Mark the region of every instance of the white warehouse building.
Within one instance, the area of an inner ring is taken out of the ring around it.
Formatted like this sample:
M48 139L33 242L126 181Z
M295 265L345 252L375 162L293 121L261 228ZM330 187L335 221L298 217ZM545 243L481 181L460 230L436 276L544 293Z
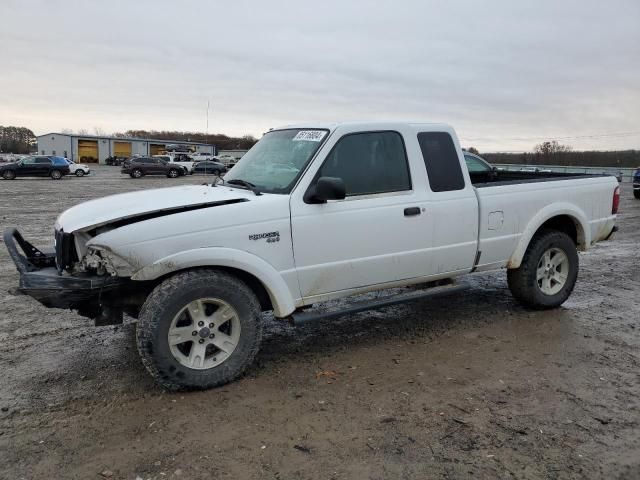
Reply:
M52 155L65 157L75 162L92 163L99 163L103 164L108 157L129 157L135 155L157 155L165 153L166 145L179 145L195 153L204 153L215 155L217 150L214 145L175 140L165 140L100 136L53 133L37 136L38 154L43 155Z

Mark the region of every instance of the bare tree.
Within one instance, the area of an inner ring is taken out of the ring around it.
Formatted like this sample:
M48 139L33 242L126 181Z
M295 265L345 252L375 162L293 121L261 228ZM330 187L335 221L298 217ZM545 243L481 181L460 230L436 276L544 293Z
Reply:
M106 133L101 127L95 126L94 129L94 134L97 136L104 136L108 135Z
M68 128L62 128L61 131L62 134L71 135L74 133L72 129Z
M89 135L89 133L87 129L81 128L83 129L78 129L77 132L78 135L85 136Z
M470 153L477 155L479 155L479 151L475 148L474 147L470 147L466 149L464 149L464 150Z
M548 157L553 156L559 153L563 153L571 151L572 147L565 145L560 144L555 140L551 141L547 141L537 145L534 148L534 152L543 156Z

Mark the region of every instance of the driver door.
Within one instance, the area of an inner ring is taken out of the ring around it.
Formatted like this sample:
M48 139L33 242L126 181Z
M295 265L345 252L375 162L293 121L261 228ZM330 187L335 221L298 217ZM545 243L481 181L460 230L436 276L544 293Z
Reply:
M294 257L301 292L306 304L330 298L332 292L363 288L416 276L427 271L430 258L428 252L432 236L432 224L427 215L423 214L427 198L425 190L417 179L419 175L410 169L403 137L399 131L375 131L371 132L356 132L344 135L337 141L314 176L311 185L320 177L338 177L344 181L347 195L344 200L330 200L326 203L316 204L306 202L297 190L291 201L291 217Z

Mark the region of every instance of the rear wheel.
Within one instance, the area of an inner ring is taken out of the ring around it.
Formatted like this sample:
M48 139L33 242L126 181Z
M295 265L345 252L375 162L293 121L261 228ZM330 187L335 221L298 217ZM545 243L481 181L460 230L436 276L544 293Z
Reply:
M170 169L167 175L168 177L172 178L176 178L180 175L179 174L178 170L174 169Z
M75 174L77 177L81 177L84 176L84 171L81 169L77 169L79 170L76 170Z
M134 178L140 178L144 175L143 174L142 170L138 169L134 169L131 173L131 176Z
M515 298L521 303L531 308L540 309L554 308L564 303L571 293L575 285L579 267L579 261L576 247L572 239L564 233L551 230L543 230L535 235L526 252L519 268L508 270L508 285Z
M62 177L62 173L58 170L52 170L50 173L50 177L54 180L60 180Z
M634 196L636 199L640 199L640 190L634 190Z
M2 174L3 178L7 180L11 180L15 179L16 176L15 171L11 170L5 170Z
M137 345L144 365L159 384L169 389L203 389L222 385L238 377L253 360L259 348L262 334L261 313L259 303L255 295L242 281L224 272L213 270L197 270L178 274L166 280L154 289L141 309L137 326Z

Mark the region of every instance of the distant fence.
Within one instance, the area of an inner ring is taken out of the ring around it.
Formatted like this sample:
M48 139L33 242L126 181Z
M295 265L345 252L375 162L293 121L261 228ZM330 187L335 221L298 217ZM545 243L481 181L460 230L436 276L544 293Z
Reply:
M579 167L591 167L607 169L619 169L636 168L640 166L640 150L625 150L623 151L579 151L559 152L547 155L526 152L518 153L494 153L484 152L480 155L492 164L523 165L537 166L548 165Z
M549 170L553 172L604 174L602 173L609 174L616 176L621 173L622 175L623 182L631 181L636 168L597 167L593 166L573 166L551 165L535 165L513 164L494 164L498 168L510 171L518 171L522 169L528 169Z

